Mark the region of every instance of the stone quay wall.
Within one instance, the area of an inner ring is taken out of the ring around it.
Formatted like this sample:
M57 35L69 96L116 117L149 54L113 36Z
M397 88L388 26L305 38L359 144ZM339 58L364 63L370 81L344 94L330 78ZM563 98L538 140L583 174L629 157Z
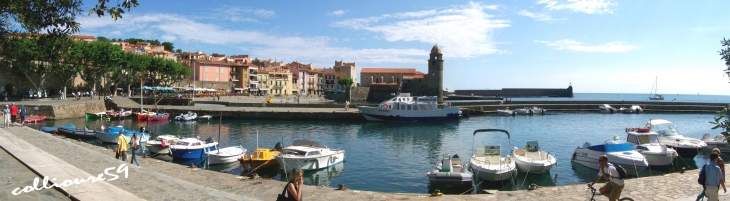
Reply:
M237 111L228 111L205 109L194 110L186 109L167 109L161 110L170 114L170 120L174 119L174 116L187 113L189 111L196 112L199 116L206 115L217 117L222 115L224 119L235 119L258 120L309 120L342 121L363 122L367 120L359 113L353 112L306 112L294 110L288 111L247 111L243 108L237 108Z
M504 88L500 90L455 90L453 94L462 95L469 95L486 96L509 97L573 97L573 89L570 85L567 89L552 89L530 88Z
M82 102L64 104L48 105L34 104L35 102L17 102L16 105L25 105L28 115L45 115L49 119L60 119L73 118L84 117L86 113L92 113L106 111L104 101L86 101Z

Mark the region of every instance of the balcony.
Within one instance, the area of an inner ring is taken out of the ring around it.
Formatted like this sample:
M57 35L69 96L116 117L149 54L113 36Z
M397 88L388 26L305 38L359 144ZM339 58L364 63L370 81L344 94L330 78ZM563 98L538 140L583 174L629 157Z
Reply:
M272 89L278 89L276 90L282 89L285 87L283 86L273 86Z
M230 73L231 75L235 75L240 74L236 71L231 71Z
M239 81L237 78L233 77L232 78L231 76L230 81L236 82Z
M255 70L249 70L249 74L257 74L257 71Z

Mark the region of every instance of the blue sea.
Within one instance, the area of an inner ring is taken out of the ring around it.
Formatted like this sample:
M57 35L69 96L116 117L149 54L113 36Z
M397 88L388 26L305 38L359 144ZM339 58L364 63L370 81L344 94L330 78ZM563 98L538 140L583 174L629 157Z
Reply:
M649 101L649 94L640 94L618 93L574 93L574 97L558 98L547 97L531 98L513 98L514 101ZM664 100L652 100L650 101L665 102L688 102L711 103L730 103L730 96L726 95L678 94L663 94L665 98Z

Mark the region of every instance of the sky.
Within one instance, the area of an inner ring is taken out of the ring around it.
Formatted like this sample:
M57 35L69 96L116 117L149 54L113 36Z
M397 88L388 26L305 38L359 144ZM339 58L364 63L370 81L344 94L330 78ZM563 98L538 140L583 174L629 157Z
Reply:
M318 68L331 68L335 61L356 62L359 70L363 68L413 68L427 74L430 49L437 44L442 49L444 62L444 87L450 91L464 89L536 88L565 88L572 84L575 93L651 93L656 79L656 91L660 94L703 94L730 95L730 79L722 73L726 67L718 52L722 47L720 41L725 37L730 38L730 20L726 11L730 6L730 1L713 0L696 2L675 0L659 1L567 0L444 1L432 0L366 1L182 1L143 1L115 22L108 16L82 16L76 19L82 24L79 34L119 38L141 38L172 42L176 49L233 55L248 55L253 58L290 62L311 63ZM98 1L84 0L84 10L88 11Z

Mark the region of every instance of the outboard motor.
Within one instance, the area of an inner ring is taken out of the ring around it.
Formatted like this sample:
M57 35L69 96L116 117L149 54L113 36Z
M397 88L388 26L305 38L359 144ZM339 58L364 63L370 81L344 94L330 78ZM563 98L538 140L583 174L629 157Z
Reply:
M276 144L275 145L274 149L277 150L281 150L282 148L282 144L283 143L279 142Z
M212 137L210 137L206 139L205 142L208 143L213 143L214 142L214 138Z

